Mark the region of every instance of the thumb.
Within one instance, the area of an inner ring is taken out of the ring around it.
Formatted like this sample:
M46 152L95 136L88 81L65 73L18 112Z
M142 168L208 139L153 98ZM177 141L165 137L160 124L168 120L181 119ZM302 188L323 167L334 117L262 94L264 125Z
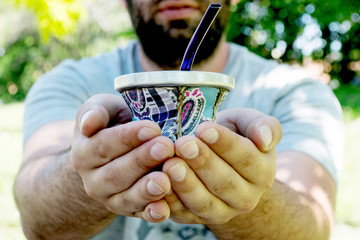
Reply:
M131 113L125 102L122 97L114 95L101 94L99 95L95 95L87 100L80 108L77 115L76 120L76 126L79 130L84 136L89 137L93 135L100 130L105 128L112 124L121 123L125 123L131 121Z
M230 109L222 111L217 114L217 123L223 125L245 137L251 140L257 147L257 148L263 152L271 151L280 141L282 137L282 130L281 125L277 119L254 109L244 108L240 108L238 109Z

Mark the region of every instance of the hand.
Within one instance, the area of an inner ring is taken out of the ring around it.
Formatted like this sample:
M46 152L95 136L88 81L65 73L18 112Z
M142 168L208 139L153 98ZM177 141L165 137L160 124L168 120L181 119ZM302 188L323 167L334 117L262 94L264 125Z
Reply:
M171 180L172 192L164 198L169 205L171 212L171 219L177 222L182 223L223 224L239 214L247 213L254 209L265 191L272 186L275 178L276 166L275 147L281 139L282 133L281 127L278 121L272 117L263 114L255 110L247 109L235 109L219 112L217 124L213 123L204 123L199 126L196 132L197 137L185 136L179 139L175 145L177 157L167 161L163 167L163 171L168 174Z
M174 154L174 144L170 139L161 136L160 128L156 123L149 121L141 121L131 122L131 113L121 97L110 95L96 95L88 100L80 109L77 116L71 155L73 165L80 175L83 181L86 193L92 198L103 204L112 212L116 214L141 218L151 222L161 222L169 217L170 211L166 202L162 198L170 191L170 182L167 175L161 172L151 171L155 167L160 165Z

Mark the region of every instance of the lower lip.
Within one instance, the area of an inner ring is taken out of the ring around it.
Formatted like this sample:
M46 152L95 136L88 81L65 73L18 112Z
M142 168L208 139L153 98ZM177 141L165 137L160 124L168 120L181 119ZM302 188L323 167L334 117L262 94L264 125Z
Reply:
M158 14L163 17L169 20L179 20L184 19L190 17L198 12L198 9L192 8L181 8L177 9L167 9L159 11Z

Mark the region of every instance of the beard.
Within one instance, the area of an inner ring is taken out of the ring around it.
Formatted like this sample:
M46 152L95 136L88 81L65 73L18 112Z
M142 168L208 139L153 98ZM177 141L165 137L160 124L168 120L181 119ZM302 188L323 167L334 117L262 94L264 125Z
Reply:
M200 21L191 21L187 19L173 21L169 22L169 26L165 27L156 23L153 17L146 22L139 9L134 9L134 5L132 5L131 1L127 1L131 15L132 21L142 47L146 55L154 62L164 69L179 69L187 47L193 34L195 31ZM226 0L226 5L225 3L209 29L199 48L194 61L194 66L208 59L214 52L225 30L230 13L229 6L229 0Z

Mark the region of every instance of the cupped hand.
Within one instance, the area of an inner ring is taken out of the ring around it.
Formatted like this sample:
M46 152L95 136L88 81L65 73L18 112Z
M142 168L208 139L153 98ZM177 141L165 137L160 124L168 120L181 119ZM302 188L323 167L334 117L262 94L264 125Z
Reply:
M139 121L131 122L131 114L122 97L111 95L96 95L88 100L80 109L77 116L71 155L73 165L80 175L83 181L86 193L92 198L103 204L113 213L126 216L138 217L151 222L161 222L168 218L170 211L167 203L162 198L170 191L170 182L168 176L160 171L152 171L155 167L159 166L167 159L174 155L174 143L169 139L162 136L159 126L155 123L150 121Z
M196 132L197 137L185 136L179 139L175 145L177 157L166 161L163 167L163 171L168 174L171 181L172 192L164 198L169 205L171 212L171 219L177 222L183 223L221 224L228 221L237 215L247 213L254 209L265 191L271 187L275 179L276 165L276 158L275 147L280 141L282 134L280 123L274 118L250 109L236 109L219 112L217 124L213 123L204 123L199 126Z

